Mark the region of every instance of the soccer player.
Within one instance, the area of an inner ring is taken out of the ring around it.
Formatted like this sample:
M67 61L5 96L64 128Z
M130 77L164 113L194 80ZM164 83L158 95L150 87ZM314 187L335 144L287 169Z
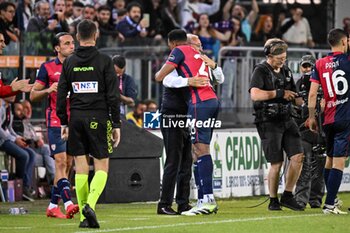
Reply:
M191 137L193 148L193 152L197 162L198 173L198 177L200 181L200 187L203 194L203 198L199 205L188 211L183 212L184 215L193 215L201 213L216 213L218 208L214 198L212 185L213 165L212 159L210 153L210 144L213 128L197 127L191 126ZM211 75L211 69L216 69L217 65L214 63L210 68L202 58L200 52L201 48L201 44L198 38L192 45L181 45L173 49L166 63L156 75L156 80L161 81L176 68L176 70L181 77L193 77L198 76L208 80ZM204 122L209 119L216 119L219 108L219 102L215 93L211 85L209 84L203 87L190 87L189 107L188 112L190 118L195 120L195 122L200 121ZM170 38L174 34L179 36L182 35L182 40L187 42L187 34L182 30L174 30L168 34ZM174 43L169 40L169 44ZM192 46L196 47L198 49L194 49Z
M80 45L74 54L66 59L63 66L58 86L57 103L57 114L61 121L61 137L68 140L68 153L74 156L76 172L75 179L76 190L79 206L82 211L79 228L98 228L100 227L95 214L95 207L99 197L104 189L107 180L109 165L109 155L113 152L113 148L119 144L120 138L120 100L119 83L114 68L112 59L108 56L99 52L95 46L98 33L96 25L93 21L84 19L77 25L77 39ZM93 157L95 173L89 187L88 178L90 156ZM70 111L69 128L68 125L68 115L66 109L67 105L66 98L69 91L70 101Z
M56 35L53 41L53 47L57 55L55 59L49 61L42 64L40 68L33 88L30 95L31 101L37 101L41 100L45 97L48 97L49 103L46 112L46 121L48 129L48 136L51 154L55 160L55 173L54 184L51 191L51 200L46 212L47 217L61 218L73 218L73 215L79 212L79 206L74 204L71 200L70 187L70 183L67 178L70 169L72 165L73 157L66 155L66 142L61 139L61 124L59 119L56 114L57 85L61 74L63 61L74 51L74 39L69 33L61 32ZM65 215L62 213L58 205L59 198L62 198L65 207L66 213Z
M332 51L325 57L318 60L312 73L308 107L309 109L309 116L308 121L310 130L315 132L317 127L315 116L315 110L317 94L320 84L322 87L325 101L324 118L324 130L326 134L327 150L327 155L324 173L324 177L327 190L327 194L323 210L324 214L348 214L338 209L334 204L335 199L339 189L341 182L346 159L349 154L350 144L350 93L349 89L350 75L350 58L347 53L350 45L348 35L343 29L332 29L328 34L327 39Z
M0 98L3 98L13 96L18 94L19 93L18 91L26 92L30 92L32 86L33 85L29 84L30 79L17 80L17 78L12 81L10 85L5 85L3 84L1 72L0 73ZM3 53L3 50L6 46L4 36L0 31L0 55L4 54Z

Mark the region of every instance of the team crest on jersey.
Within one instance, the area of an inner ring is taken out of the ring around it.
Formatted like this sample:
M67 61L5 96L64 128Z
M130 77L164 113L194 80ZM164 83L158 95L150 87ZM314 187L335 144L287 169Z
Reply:
M52 144L51 146L51 150L54 151L55 151L56 147L56 144Z
M73 82L72 84L73 92L76 93L98 93L98 82L96 81L90 81L86 82Z

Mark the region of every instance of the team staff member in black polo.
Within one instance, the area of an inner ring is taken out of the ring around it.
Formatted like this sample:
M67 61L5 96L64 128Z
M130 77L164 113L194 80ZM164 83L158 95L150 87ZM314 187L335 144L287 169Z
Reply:
M249 91L253 100L256 117L255 121L262 144L266 159L271 165L268 176L268 183L270 199L269 210L281 210L281 205L294 210L303 210L303 207L297 203L292 193L301 171L303 159L303 152L300 133L297 125L291 117L291 103L297 95L295 92L296 88L291 72L284 64L287 56L287 44L283 41L276 38L271 38L265 43L264 52L267 60L256 66L253 72ZM289 160L289 165L286 176L286 181L285 190L279 203L277 195L280 171L284 160L283 151L285 151Z
M77 31L77 39L80 45L73 55L69 56L64 62L58 86L57 103L57 114L61 121L62 129L61 137L68 140L68 144L67 153L74 156L76 170L75 181L79 207L82 212L81 221L79 227L99 228L99 224L96 218L95 211L95 205L106 184L109 164L109 155L113 152L113 148L118 145L120 138L120 97L118 80L115 73L112 60L109 56L99 53L95 46L97 37L97 29L95 23L89 20L83 20L78 24ZM89 167L89 155L93 156L94 164L95 174L91 182L89 191L88 179ZM68 92L70 100L70 108L69 131L68 130L68 117L66 111L66 99Z

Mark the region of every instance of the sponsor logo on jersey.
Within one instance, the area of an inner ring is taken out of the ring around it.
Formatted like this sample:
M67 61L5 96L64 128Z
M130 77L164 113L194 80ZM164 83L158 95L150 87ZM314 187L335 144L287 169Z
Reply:
M98 82L96 81L88 81L84 82L73 82L72 84L73 92L76 93L98 93Z
M172 54L171 54L168 59L170 61L174 61L175 60L175 56Z
M75 72L81 72L94 71L94 67L74 67L73 70Z

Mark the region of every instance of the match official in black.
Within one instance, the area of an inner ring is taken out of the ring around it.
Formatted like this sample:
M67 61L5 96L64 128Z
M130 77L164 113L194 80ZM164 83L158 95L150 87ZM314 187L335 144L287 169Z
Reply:
M120 97L118 80L115 73L112 60L109 56L99 53L95 46L97 37L97 29L95 23L89 20L83 20L78 24L77 31L77 39L80 45L73 55L69 56L64 62L58 86L57 107L57 114L61 121L61 134L62 138L68 140L68 144L67 153L74 156L76 172L75 179L76 190L79 207L81 211L81 221L79 227L100 228L95 213L95 205L106 184L109 165L109 156L113 151L113 147L117 146L120 140ZM88 180L89 168L89 154L93 157L95 173L89 188ZM66 98L69 92L70 102L70 116L69 123L66 109Z
M303 159L303 151L300 133L297 125L292 116L292 103L297 95L296 88L290 69L284 64L287 57L287 44L283 41L277 38L273 38L266 41L264 48L264 52L267 60L256 66L253 72L249 91L254 104L254 108L256 117L255 122L259 134L266 159L271 165L268 176L268 183L270 199L269 210L281 210L281 205L294 210L303 210L303 207L297 203L292 193L301 171ZM285 190L279 202L277 194L279 182L280 171L284 161L283 151L285 151L289 160L289 165L287 170L286 179Z

